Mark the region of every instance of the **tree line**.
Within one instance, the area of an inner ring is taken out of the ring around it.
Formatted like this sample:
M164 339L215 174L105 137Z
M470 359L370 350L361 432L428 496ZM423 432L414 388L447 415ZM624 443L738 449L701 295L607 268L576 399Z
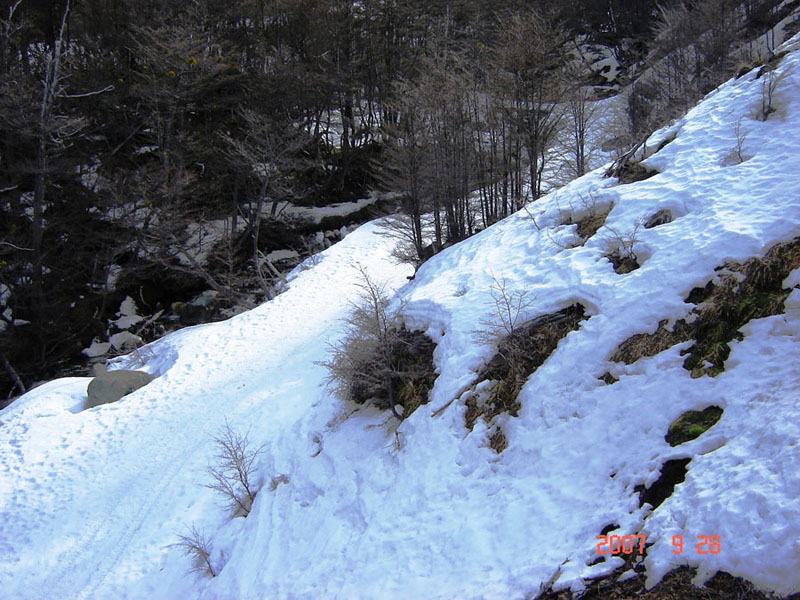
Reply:
M106 322L126 294L154 305L209 287L242 306L273 296L276 273L263 253L285 202L308 206L363 197L372 188L399 192L398 233L407 240L408 259L419 262L434 250L492 224L549 189L548 168L557 159L570 178L583 174L588 167L586 137L596 77L580 58L584 44L603 44L622 66L634 70L653 50L659 36L680 50L687 46L677 38L701 6L712 20L724 13L722 29L736 33L742 9L752 16L775 10L776 1L663 3L644 0L456 0L431 3L418 0L247 0L235 3L214 0L3 0L0 5L0 385L4 396L22 392L34 381L64 371L93 337L103 335ZM631 141L659 119L655 105L675 103L644 87L632 106ZM223 221L226 231L208 252L200 253L197 223ZM561 153L551 152L555 138L561 139ZM707 34L705 29L690 33L695 41ZM701 74L708 70L702 61L692 66Z

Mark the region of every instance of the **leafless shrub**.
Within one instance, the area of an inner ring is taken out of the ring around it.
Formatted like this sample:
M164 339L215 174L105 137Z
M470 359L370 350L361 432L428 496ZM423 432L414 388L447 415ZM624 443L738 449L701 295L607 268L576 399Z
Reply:
M231 508L235 513L247 516L250 511L258 489L254 480L255 459L262 453L264 446L252 449L247 433L243 436L233 430L226 419L225 430L213 440L218 448L214 464L209 466L208 470L213 480L207 487L220 493L229 500Z
M746 160L744 153L744 143L748 133L742 131L742 123L743 117L740 117L737 121L734 128L736 139L736 156L740 164Z
M607 225L604 226L612 235L606 239L610 251L605 255L611 262L615 270L619 274L624 274L639 268L639 264L637 254L638 236L638 231L642 225L642 220L638 219L631 230L623 233L616 230Z
M499 279L492 274L492 284L490 288L490 293L494 309L492 316L482 322L488 329L492 338L501 337L513 335L520 324L524 321L525 313L536 298L528 296L528 290L508 290L508 283L505 278Z
M762 71L762 98L759 116L760 120L765 121L776 110L773 105L775 92L779 83L791 72L791 69L784 69L781 73L777 73L775 67L767 64Z
M397 318L397 314L389 310L390 301L383 284L376 282L362 269L361 295L346 320L347 328L341 343L331 348L332 358L322 364L329 369L329 380L342 398L361 404L369 402L381 409L390 409L395 417L400 420L407 418L419 405L428 402L428 393L435 377L432 361L434 344L424 333L407 330Z
M185 556L189 556L194 558L194 564L190 571L193 572L203 572L215 578L216 574L210 559L210 541L193 523L187 534L179 534L179 542L172 545L181 548Z

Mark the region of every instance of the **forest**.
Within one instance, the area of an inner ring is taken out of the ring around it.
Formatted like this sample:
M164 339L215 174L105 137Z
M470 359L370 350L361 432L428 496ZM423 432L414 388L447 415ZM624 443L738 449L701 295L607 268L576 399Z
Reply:
M279 294L283 275L269 253L289 246L305 257L320 247L322 237L286 207L319 207L381 195L403 258L417 265L447 245L469 237L592 167L591 130L601 128L612 152L622 155L743 66L731 50L739 40L758 38L797 2L709 0L653 2L649 0L440 0L245 0L235 3L212 0L2 0L0 10L0 406L39 381L62 374L85 372L87 346L113 335L112 320L132 316L118 309L128 296L138 305L135 337L147 340L179 325L168 317L202 291L212 291L219 310L244 310ZM593 119L593 102L625 91L625 117L612 124Z

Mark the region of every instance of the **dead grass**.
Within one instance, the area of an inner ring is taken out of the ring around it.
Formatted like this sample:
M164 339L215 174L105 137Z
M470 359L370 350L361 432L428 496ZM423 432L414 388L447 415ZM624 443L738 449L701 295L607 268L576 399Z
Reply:
M672 329L667 328L668 320L662 320L655 332L648 334L637 334L632 336L619 345L610 360L614 362L620 362L631 365L643 357L654 356L675 345L692 339L693 329L682 320L677 322Z
M624 581L617 581L623 570L617 571L609 576L592 581L585 591L574 594L569 590L556 592L548 591L536 596L536 600L630 600L634 599L645 600L780 600L780 596L759 591L748 581L721 571L716 573L703 587L694 586L691 582L696 573L695 569L683 566L670 572L651 591L645 588L645 574L639 574ZM797 600L800 596L796 594L784 600Z
M594 195L590 195L587 197L580 196L580 205L576 208L571 208L561 225L577 225L576 233L580 239L576 241L576 246L583 246L605 223L609 214L614 206L614 202L599 203Z
M489 444L492 449L498 454L502 453L508 446L507 438L502 428L498 427L492 434L489 438Z
M611 361L632 364L641 358L655 355L678 343L694 339L696 343L683 353L687 355L684 365L696 378L706 374L714 376L724 371L724 364L730 353L730 341L743 338L739 330L750 320L783 313L785 300L791 290L782 290L782 281L795 269L800 268L800 238L775 246L762 258L754 258L742 263L728 263L717 269L717 278L702 288L694 288L685 301L697 305L693 311L694 319L691 323L681 320L671 329L666 328L666 321L662 321L655 333L637 334L624 341L610 357Z
M550 355L555 349L559 341L571 331L578 329L580 323L584 318L585 307L578 303L562 310L536 318L519 326L510 334L504 337L500 343L496 354L483 369L476 380L476 386L483 381L495 382L490 389L472 393L466 401L467 408L465 418L467 428L471 430L479 417L483 417L488 423L497 416L506 413L516 417L521 407L518 398L519 392L527 379Z

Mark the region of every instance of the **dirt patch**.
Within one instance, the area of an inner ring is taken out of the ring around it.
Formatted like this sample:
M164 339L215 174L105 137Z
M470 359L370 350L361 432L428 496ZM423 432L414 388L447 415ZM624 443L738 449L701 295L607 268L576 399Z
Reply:
M667 498L671 496L676 485L684 481L688 465L691 460L690 458L685 458L681 459L675 459L666 461L662 466L659 479L646 489L642 484L634 488L639 495L639 507L643 506L646 503L650 504L654 509L661 505Z

